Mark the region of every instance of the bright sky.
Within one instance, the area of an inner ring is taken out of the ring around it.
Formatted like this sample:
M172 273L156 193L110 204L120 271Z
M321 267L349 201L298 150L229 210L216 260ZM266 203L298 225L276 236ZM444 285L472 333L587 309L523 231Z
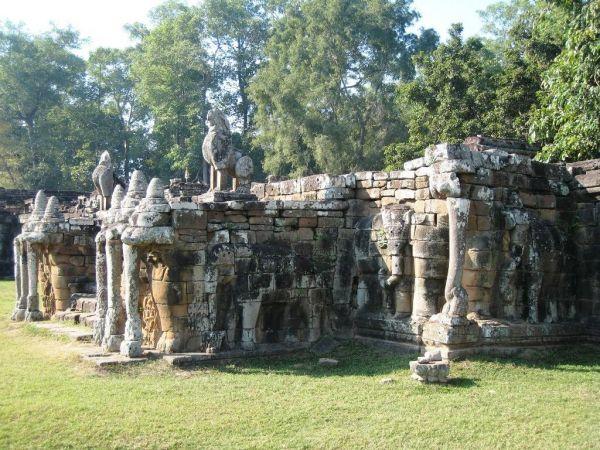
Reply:
M130 43L128 34L122 27L128 23L147 21L147 12L162 2L162 0L0 0L0 21L8 20L15 23L23 23L28 31L36 33L48 30L51 22L60 27L73 26L88 41L84 48L84 52L100 46L109 47L127 47ZM463 22L466 36L477 34L480 30L481 23L477 12L497 0L414 0L414 6L422 16L416 27L434 28L445 39L450 23Z

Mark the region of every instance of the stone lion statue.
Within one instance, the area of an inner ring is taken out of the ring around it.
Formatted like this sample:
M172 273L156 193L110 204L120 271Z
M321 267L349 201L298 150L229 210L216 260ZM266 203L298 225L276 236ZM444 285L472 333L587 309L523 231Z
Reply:
M110 200L115 184L115 178L114 171L110 155L108 151L104 151L101 155L99 163L92 173L92 180L97 191L102 197L102 203L101 208L106 211L110 205Z
M207 117L208 133L204 139L202 147L202 152L204 160L211 166L210 175L210 190L222 191L224 188L225 175L231 176L234 180L234 189L238 191L249 191L250 182L250 178L253 172L253 164L251 158L234 149L232 144L230 123L223 112L216 108L209 111Z

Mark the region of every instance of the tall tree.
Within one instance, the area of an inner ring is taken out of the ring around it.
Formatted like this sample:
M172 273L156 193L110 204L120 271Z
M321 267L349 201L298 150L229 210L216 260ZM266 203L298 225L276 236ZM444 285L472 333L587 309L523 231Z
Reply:
M484 23L484 30L491 37L483 41L493 52L502 66L497 76L496 100L492 106L489 130L493 135L524 139L528 137L530 113L537 104L537 92L541 89L542 75L562 49L564 45L567 16L565 9L545 0L512 0L491 5L481 13Z
M51 147L50 138L54 132L48 125L54 111L69 104L71 94L83 83L85 66L84 61L72 52L79 46L78 34L71 30L56 30L37 36L31 36L19 28L7 25L0 30L0 161L0 170L11 184L16 187L57 187L68 183L68 174L56 169L64 166L70 160L63 149Z
M408 0L307 0L290 3L276 23L266 48L267 61L257 74L250 86L251 97L257 104L256 120L258 128L256 142L265 148L265 167L270 173L298 175L318 171L338 172L365 167L376 167L382 160L382 146L398 138L404 131L393 105L393 83L400 78L411 78L413 71L410 56L412 48L419 43L417 37L406 32L406 28L417 17Z
M269 6L267 0L206 0L203 4L206 16L207 32L209 43L216 60L215 65L219 73L219 80L223 85L223 89L217 89L218 93L231 114L240 122L242 134L245 135L251 128L252 116L254 107L249 97L248 88L251 79L256 72L264 56L264 48L268 34L269 22ZM227 89L228 84L232 84L232 88Z
M564 2L571 16L566 35L566 46L543 76L543 88L539 95L541 105L534 112L531 122L532 139L541 141L544 145L541 157L550 160L574 160L600 157L600 0L581 1Z
M120 163L123 177L127 178L132 164L136 165L147 147L146 132L146 126L149 119L148 110L141 102L134 89L135 81L131 73L133 55L136 50L132 48L124 49L99 48L90 54L88 61L88 73L92 81L97 86L102 107L107 115L115 118L118 124L119 141L115 161Z
M407 124L409 137L407 141L387 147L385 151L388 168L399 167L404 161L417 156L431 143L458 141L469 135L488 132L490 107L494 101L495 91L495 77L499 69L491 53L478 38L462 39L462 25L454 24L449 31L449 39L430 54L420 53L414 59L418 75L414 81L399 84L397 95L397 103Z
M164 167L161 161L155 160L154 171L167 173L171 170L182 172L186 167L200 171L201 165L201 145L205 127L204 122L209 107L207 96L214 83L213 69L203 44L205 33L205 23L200 9L175 2L168 2L155 10L153 16L155 23L151 29L147 30L136 27L137 34L141 39L139 50L133 58L132 73L137 80L136 89L145 105L151 109L153 122L152 135L157 147L157 154L166 154L168 166Z

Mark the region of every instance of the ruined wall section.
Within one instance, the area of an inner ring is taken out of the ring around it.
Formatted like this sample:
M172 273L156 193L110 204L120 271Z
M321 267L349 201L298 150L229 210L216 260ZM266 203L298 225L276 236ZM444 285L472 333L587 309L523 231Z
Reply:
M13 277L13 271L14 260L12 240L21 232L21 223L18 216L23 216L21 220L26 220L32 206L36 191L21 189L8 189L0 188L0 277ZM46 194L56 196L61 202L68 203L75 205L78 198L84 193L73 191L46 191Z
M347 201L333 200L308 202L275 200L214 203L172 203L172 222L175 233L174 247L158 253L152 276L152 290L161 319L161 328L165 335L163 351L253 349L265 344L302 345L315 341L323 333L344 332L343 328L350 326L342 318L348 316L347 304L337 304L332 295L339 246L346 238L344 213L348 207Z
M467 250L462 280L469 297L469 311L473 319L484 321L492 318L517 323L544 323L575 322L593 313L592 297L576 299L576 252L572 233L575 214L570 174L566 167L533 161L528 153L510 149L444 144L428 148L423 157L406 163L402 172L362 172L340 176L318 175L273 183L254 184L252 190L262 199L292 199L341 198L349 203L345 216L345 234L354 233L353 245L347 252L350 262L340 274L344 286L354 286L351 290L335 291L335 297L349 297L357 309L356 322L359 334L388 339L418 339L421 323L440 311L444 301L444 289L448 268L448 215L446 197L449 190L458 189L452 196L470 200L466 246ZM386 247L386 230L381 219L383 211L395 205L404 205L412 209L409 244L402 250L403 269L397 287L390 289L383 280L394 271L394 262ZM578 207L589 212L593 207L587 203ZM596 242L596 236L586 236L588 240ZM404 318L411 315L410 326ZM586 258L593 257L588 250Z
M570 198L569 208L573 215L571 226L575 241L577 254L576 269L577 299L580 316L588 322L590 332L596 340L600 339L600 159L568 164L567 166L573 177L571 183L572 194Z
M97 227L93 219L75 218L68 218L57 226L51 233L47 233L47 239L39 245L39 264L38 279L41 305L44 316L48 318L71 308L71 299L74 294L89 293L95 292L95 244L93 238L97 231Z
M470 201L469 223L467 229L466 255L462 281L469 298L469 311L477 318L495 318L534 323L553 323L577 319L575 292L574 254L570 230L572 217L570 203L568 181L570 177L565 167L537 162L528 157L499 149L473 151L464 146L438 145L427 150L420 163L430 171L430 183L444 186L456 174L457 182L455 188L461 191L454 194ZM434 187L429 191L434 198L425 202L435 202L440 196ZM418 160L409 164L419 165Z

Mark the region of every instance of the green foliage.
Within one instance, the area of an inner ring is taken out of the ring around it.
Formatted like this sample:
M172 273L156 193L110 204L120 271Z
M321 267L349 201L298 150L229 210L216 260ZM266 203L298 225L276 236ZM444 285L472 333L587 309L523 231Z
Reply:
M166 157L164 161L156 161L155 171L167 173L174 170L182 173L188 166L192 174L198 172L201 166L201 147L205 126L204 121L209 108L207 95L214 82L213 70L209 61L207 52L202 44L205 26L201 12L198 8L186 6L176 2L168 2L155 10L153 17L158 21L153 28L142 34L138 52L133 55L132 73L137 81L135 88L141 99L151 110L153 120L152 137L157 147L157 153Z
M264 47L268 36L270 3L265 0L206 0L203 5L206 17L208 41L214 53L216 70L221 84L232 84L236 89L218 89L217 94L228 113L238 120L243 135L247 134L252 128L252 118L254 107L248 95L248 88L250 81L256 72L264 55Z
M110 151L120 177L126 178L133 168L142 168L148 176L172 177L188 168L195 179L202 173L201 144L205 134L205 118L211 103L226 111L233 124L233 145L253 158L258 180L267 173L296 176L323 171L337 173L360 169L395 168L420 155L425 146L441 141L456 142L475 134L536 140L545 145L539 157L550 160L570 160L599 156L600 114L598 84L599 72L598 0L509 0L491 5L482 13L486 37L463 39L459 24L451 29L449 41L439 46L436 32L421 29L417 36L406 31L417 15L411 8L411 0L206 0L193 7L179 0L168 0L151 12L151 26L136 23L127 27L138 45L124 50L99 48L85 61L76 54L80 41L74 30L56 30L35 36L9 24L0 27L0 186L11 187L80 189L91 188L90 174L102 150Z
M527 139L529 130L529 122L532 108L537 105L537 92L541 89L542 76L564 45L564 31L568 17L565 10L545 0L513 0L509 2L493 4L482 13L485 31L492 35L492 39L485 40L486 44L494 53L501 66L496 81L495 101L490 112L489 132L494 136Z
M52 188L71 183L68 171L61 170L73 157L74 149L50 145L56 136L52 126L55 114L63 108L70 108L73 100L81 93L85 66L84 62L70 51L78 47L78 34L70 30L57 30L37 36L30 36L23 31L8 24L0 30L0 170L7 186L20 187L43 185Z
M258 72L250 87L251 97L257 104L256 121L258 129L256 143L265 148L265 168L268 173L298 175L323 171L340 172L361 168L381 166L382 161L382 148L387 144L398 140L406 130L397 119L398 114L393 101L393 82L413 75L410 53L415 47L431 45L432 33L428 32L422 41L406 33L406 28L416 16L406 1L374 0L307 0L292 3L285 9L285 14L276 21L266 49L267 62Z
M566 46L543 76L543 88L539 95L540 105L534 112L531 123L532 139L541 141L544 145L541 158L548 160L576 160L600 157L600 0L591 0L587 2L574 2L570 3L572 16L567 29L566 38Z
M419 53L414 59L418 74L414 81L399 84L397 92L397 106L408 126L408 141L387 148L385 153L387 166L391 168L401 167L402 162L417 156L431 143L442 142L457 142L470 135L487 132L487 117L495 92L494 78L498 70L492 55L479 38L462 39L462 25L456 23L450 30L450 36L447 42L439 46L431 54Z
M105 48L100 48L90 54L88 61L88 74L97 89L103 111L117 123L113 133L114 139L118 141L115 146L113 158L121 168L120 173L123 179L128 179L131 167L140 168L146 163L149 156L147 152L148 145L147 132L147 125L149 118L148 108L144 105L135 90L135 80L131 73L131 66L133 57L138 50L131 48L124 50Z
M581 138L581 133L576 132L577 122L563 112L555 114L555 118L550 118L552 108L540 107L540 102L555 105L559 101L554 94L540 95L543 78L546 85L556 84L555 67L562 56L554 62L565 46L567 25L570 19L569 5L576 8L580 2L561 2L549 0L513 0L494 4L481 13L488 38L462 39L459 26L452 27L448 41L428 56L421 54L414 59L419 74L414 81L398 86L397 102L408 127L408 139L387 147L385 153L388 168L398 167L406 160L416 156L429 144L445 141L460 141L472 134L487 134L492 136L522 139L534 138L546 142L545 158L556 151L551 143L559 135L547 124L556 124L559 116L568 126L562 129L571 142L564 140L561 152L570 152L573 158L590 157L595 135L591 132L576 152L573 141ZM589 104L577 110L579 119L588 125L580 127L590 132L594 127L590 125L600 113L593 95L583 95ZM574 91L582 88L581 82L586 76L573 76L575 86L559 100L571 105ZM570 58L567 66L572 70L585 70L576 58ZM538 133L530 135L530 126L534 110L537 124L532 129ZM589 53L594 54L592 41L596 36L591 35ZM580 113L587 108L588 116L583 120ZM597 59L588 66L589 71L597 63Z

